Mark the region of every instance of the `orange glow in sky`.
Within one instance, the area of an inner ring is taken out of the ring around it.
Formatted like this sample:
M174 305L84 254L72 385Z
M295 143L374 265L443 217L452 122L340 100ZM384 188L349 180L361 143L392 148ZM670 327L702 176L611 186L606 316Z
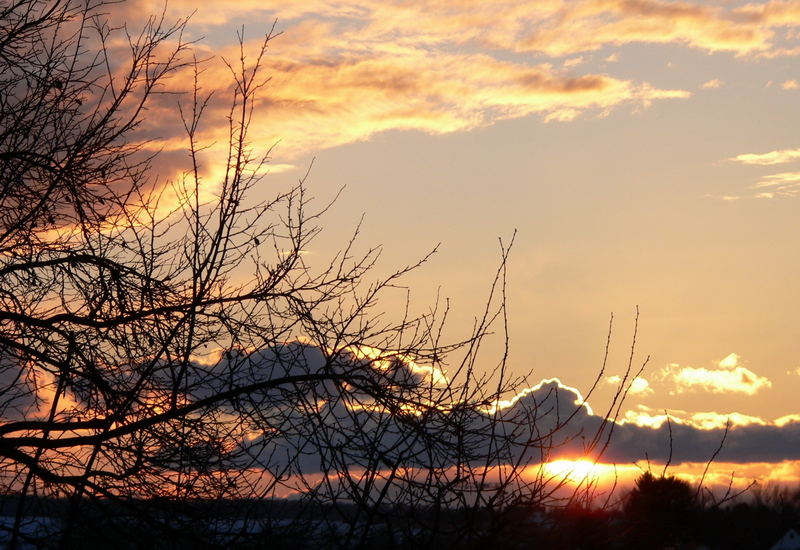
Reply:
M704 435L726 427L761 434L774 443L771 457L712 465L708 476L716 483L735 471L738 479L796 480L798 445L790 438L770 439L797 429L800 386L798 214L800 207L800 13L796 2L757 0L751 2L579 0L420 3L391 0L308 1L244 0L232 4L205 3L193 17L205 77L203 91L221 100L209 106L209 121L228 116L222 100L230 92L229 71L222 59L239 59L237 32L245 25L244 53L252 55L276 20L279 35L271 44L263 66L270 79L254 107L250 139L271 149L272 168L256 200L297 183L315 159L307 184L323 202L347 188L320 222L325 231L308 247L307 260L323 266L345 244L364 213L357 247L381 246L380 271L410 264L441 243L436 254L381 303L381 314L390 320L428 311L439 295L448 300L448 324L443 334L456 342L468 335L485 304L497 260L497 238L518 231L508 265L508 356L501 337L484 339L474 372L491 380L502 360L505 374L521 381L514 390L487 404L490 413L513 407L550 381L587 415L613 416L629 434L634 426ZM165 182L186 170L185 136L173 101L153 106L142 126L143 136L162 152L153 164ZM631 464L612 466L570 456L547 464L542 473L574 483L635 475L643 469ZM199 133L204 146L201 197L214 196L224 162L227 124L206 124ZM427 365L358 344L348 351L382 369L399 359L417 376L445 385L458 363ZM132 25L164 7L154 0L124 3L118 17ZM669 472L699 481L703 463L671 464ZM189 70L175 72L168 91L190 89L195 75ZM172 0L167 15L184 16L195 9L195 1ZM610 312L616 313L606 359L604 355ZM641 312L633 355L631 341L636 307ZM613 401L622 384L628 390L623 404Z
M596 463L588 459L579 459L573 460L565 459L561 459L547 463L543 466L546 476L553 477L557 481L562 479L572 484L593 484L602 481L607 481L606 477L614 475L614 466L608 464Z

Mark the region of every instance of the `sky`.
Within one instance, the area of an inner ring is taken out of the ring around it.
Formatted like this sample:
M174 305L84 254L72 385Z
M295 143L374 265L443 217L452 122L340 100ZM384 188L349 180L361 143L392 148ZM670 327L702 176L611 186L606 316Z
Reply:
M614 318L608 364L589 400L595 411L604 410L625 372L639 309L633 366L646 365L619 414L626 427L653 426L662 435L666 416L686 430L685 473L710 456L718 430L730 419L739 439L765 437L780 442L767 457L733 453L724 460L752 477L778 472L782 479L800 480L800 438L790 437L797 426L800 385L800 247L800 1L541 0L537 1L261 0L195 5L187 0L171 0L167 17L192 15L186 34L204 62L203 91L230 92L226 61L239 59L238 33L244 28L245 50L252 60L266 32L277 30L263 63L270 79L260 93L251 130L252 144L272 149L271 172L260 190L264 197L308 174L308 187L321 203L344 191L323 220L325 231L308 251L308 262L321 261L345 245L362 216L360 246L383 246L377 272L389 273L439 248L431 260L406 278L415 308L424 312L440 292L453 305L447 337L464 337L481 310L500 259L500 238L507 244L516 231L508 265L509 369L534 384L550 378L585 395L601 369L611 314ZM153 109L145 129L159 138L165 176L186 145L169 99ZM128 1L117 15L132 25L164 6L155 0ZM215 154L228 129L221 124L202 130L209 145L204 168L210 175L219 169ZM492 373L502 353L499 337L486 348L480 367ZM383 305L388 315L400 315L406 293L386 295ZM179 73L169 85L176 91L187 84L188 73ZM224 108L211 106L209 118L224 116Z

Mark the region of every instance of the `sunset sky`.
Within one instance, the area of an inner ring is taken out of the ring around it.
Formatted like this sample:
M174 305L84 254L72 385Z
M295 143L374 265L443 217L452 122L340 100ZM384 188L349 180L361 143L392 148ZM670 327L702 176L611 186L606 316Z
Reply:
M265 196L301 178L315 158L307 184L321 204L344 191L324 220L325 231L307 257L322 262L346 243L363 213L360 246L383 245L380 274L413 262L441 243L432 261L406 279L416 311L425 311L439 289L453 304L448 334L453 340L466 334L484 302L499 259L498 236L507 242L517 229L508 275L511 369L534 384L551 377L586 394L601 367L610 313L615 316L608 369L589 404L602 412L627 363L637 305L640 313L635 366L650 358L641 380L635 382L620 415L631 423L660 425L666 410L675 421L693 429L719 428L727 420L775 435L793 425L800 388L800 1L738 2L629 0L537 1L245 0L203 5L191 17L188 39L198 39L198 57L214 56L205 66L204 91L229 91L225 59L238 60L237 32L244 26L246 48L252 55L273 24L280 35L272 41L264 65L271 79L261 93L250 135L254 146L272 149L272 172L260 188ZM185 157L185 140L175 115L175 96L168 96L148 117L146 130L159 138L164 173ZM800 458L800 439L788 437L766 462L781 464L767 467L732 452L725 467L756 477L770 470L787 480L800 477L797 464L782 460ZM210 147L204 169L213 176L227 128L221 123L203 130ZM129 24L163 8L161 1L145 0L123 6ZM170 0L168 17L191 14L196 2ZM388 315L399 315L406 296L400 291L383 301ZM484 354L483 367L490 373L501 357L498 340ZM714 451L713 444L686 460L700 462ZM189 75L181 73L170 85L179 90ZM222 105L208 119L225 116Z

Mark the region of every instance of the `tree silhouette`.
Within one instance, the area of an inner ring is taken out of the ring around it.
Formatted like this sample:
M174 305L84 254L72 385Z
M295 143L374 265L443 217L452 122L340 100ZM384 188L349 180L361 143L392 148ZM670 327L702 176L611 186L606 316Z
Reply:
M689 539L693 534L699 508L695 491L688 483L673 476L655 476L647 470L635 482L635 486L626 497L623 507L625 519L628 524L627 539L632 548L662 548L671 544Z
M230 63L228 146L221 177L210 185L205 182L202 130L211 97L201 95L202 65L192 60L182 35L186 22L152 18L139 33L111 26L105 15L116 3L21 0L0 5L0 484L15 521L8 528L8 547L30 544L78 546L82 527L124 529L148 548L180 536L193 546L227 546L255 540L290 540L310 524L342 547L365 547L388 538L415 546L461 546L492 527L500 512L519 502L541 506L553 493L552 480L523 474L529 463L547 461L571 415L546 426L539 422L549 409L536 403L506 413L492 405L522 381L509 378L504 355L493 378L475 375L481 345L496 320L505 317L505 270L509 247L501 243L501 259L483 312L476 318L474 332L453 345L440 342L447 307L388 321L378 308L380 297L428 257L377 280L368 280L380 249L358 251L357 234L318 268L305 260L328 204L315 208L304 182L260 202L251 199L251 192L264 176L269 153L255 154L247 139L255 99L265 83L261 67L272 33L248 63L243 44L239 61ZM185 129L188 163L174 181L164 185L153 168L152 144L141 128L149 107L174 97ZM56 499L62 517L51 532L30 527L42 499ZM179 96L163 96L168 79L179 71L195 73L194 89ZM301 496L296 506L274 504L269 498L293 492ZM587 453L606 443L602 423ZM227 516L235 503L250 503L247 513L236 507L236 523Z

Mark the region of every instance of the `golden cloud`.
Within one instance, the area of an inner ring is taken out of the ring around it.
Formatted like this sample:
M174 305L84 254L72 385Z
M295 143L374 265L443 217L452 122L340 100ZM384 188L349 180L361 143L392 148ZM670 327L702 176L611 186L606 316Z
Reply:
M670 379L674 384L676 393L699 391L714 393L741 393L749 395L753 395L763 388L769 388L772 384L770 380L753 372L740 364L740 358L736 353L732 353L716 363L718 367L710 369L702 367L683 366L676 364L671 364L662 371L662 377Z
M666 89L598 73L566 74L586 66L593 50L635 43L677 44L707 51L728 51L738 54L775 52L793 28L800 25L800 15L794 5L778 2L737 7L657 0L546 0L524 4L510 0L489 3L461 0L409 2L374 0L339 2L312 0L307 2L243 0L226 6L206 5L193 15L192 24L216 42L202 52L236 60L240 51L220 41L226 24L246 18L251 28L268 28L277 16L284 31L267 63L272 80L264 91L251 128L252 143L271 145L281 140L277 153L285 162L310 151L360 141L387 130L416 130L436 134L468 130L501 120L536 115L547 121L569 121L588 113L604 114L625 103L647 106L654 100L690 97L688 90ZM162 116L148 116L158 127L159 147L175 151L185 146L185 138L163 126ZM164 9L156 0L139 0L120 7L131 24L145 14ZM205 67L204 83L216 85L228 81L227 68L215 61ZM168 17L191 13L195 5L187 0L175 0L168 5ZM208 128L203 135L205 143L225 143L224 124ZM178 74L169 88L189 89L192 73ZM533 64L516 54L523 52L554 58L551 63ZM174 109L175 96L165 96L164 110ZM701 85L709 89L723 84L718 78ZM616 52L603 58L616 61Z
M721 87L725 83L719 79L714 78L703 83L700 87L703 89L716 89Z
M539 384L522 389L509 399L497 399L486 408L487 414L494 414L496 411L513 407L521 400L529 396L534 396L544 388L546 397L548 394L547 387L552 387L559 391L563 390L568 396L571 392L575 398L572 403L578 407L583 407L588 415L594 415L594 412L589 404L577 388L563 384L559 378L555 377L554 378L542 379Z
M762 191L756 194L756 198L773 198L777 196L794 196L800 193L800 172L782 172L784 173L773 174L765 176L752 187L755 189L761 189Z
M737 6L708 4L700 1L634 0L540 0L536 2L453 0L406 2L399 0L353 0L342 2L311 0L300 2L289 0L245 0L224 4L204 4L202 9L196 11L196 3L189 0L174 0L167 6L168 16L179 17L192 13L193 24L200 26L200 33L217 38L230 23L247 20L249 26L269 27L277 19L288 37L303 37L297 43L299 55L306 58L349 58L375 52L399 51L405 48L425 48L428 52L497 51L503 59L514 53L532 53L553 57L575 56L609 47L636 43L675 44L710 52L725 51L740 55L753 54L761 56L796 55L796 29L800 24L800 12L795 2L774 1ZM135 21L150 13L160 13L165 7L155 0L136 0L122 6L121 20ZM561 61L563 68L568 69L585 60L583 56ZM611 53L605 59L614 61L617 54Z
M784 172L782 173L774 174L765 176L762 180L755 185L756 188L772 187L785 188L793 187L800 182L800 172Z
M780 150L776 150L765 153L752 153L740 154L728 160L730 160L744 164L753 165L770 165L781 164L791 162L800 158L800 149L784 149Z
M257 100L249 134L252 142L270 145L281 142L277 152L282 160L289 160L307 152L368 139L375 134L389 130L415 130L435 134L444 134L489 125L499 120L537 115L546 121L567 121L590 111L602 115L623 103L646 107L656 100L689 97L689 91L658 89L648 84L622 80L603 74L569 75L549 64L532 65L502 60L486 54L454 53L408 45L381 43L363 51L358 44L344 46L329 34L332 30L323 25L321 29L307 26L301 35L282 37L276 53L268 59L269 83ZM159 137L150 145L166 152L185 149L187 141L176 124L171 132L164 121L175 117L174 96L165 96L164 104L151 108L151 128L143 125L143 138ZM203 130L201 141L212 146L203 157L214 158L214 148L222 149L227 140L226 125L211 125ZM230 82L229 69L218 59L204 66L204 83ZM224 118L227 114L224 98L228 90L221 89L207 110L208 119ZM176 92L191 89L194 73L186 70L169 81L169 89ZM330 43L328 54L308 56L304 46L309 35L315 43ZM237 46L221 48L218 53L221 59L238 59L239 51ZM259 42L251 42L244 47L252 60Z
M628 393L631 395L637 395L645 396L654 393L654 391L647 380L645 378L637 376L631 381L629 383ZM605 378L606 383L615 386L619 386L623 381L622 377L616 375Z
M259 17L268 22L275 18L292 21L313 18L337 23L338 33L344 40L375 41L438 45L471 45L517 51L530 51L560 56L595 50L606 46L634 43L676 43L710 51L730 51L739 54L775 51L775 33L798 25L800 18L796 4L783 2L769 2L738 7L712 6L699 2L672 2L661 0L545 0L523 4L510 0L501 0L491 3L462 0L408 2L377 0L353 0L349 2L274 0L270 2L245 0L230 5L208 6L194 16L197 21L207 25L219 25L234 19ZM196 6L188 0L174 0L169 6L174 13L190 13ZM157 12L162 6L153 0L145 0L139 3Z
M778 2L741 6L710 6L700 2L670 2L662 0L546 0L524 4L508 0L490 3L461 0L409 2L374 0L339 2L312 0L307 2L243 0L226 6L207 5L193 15L193 23L218 41L224 25L243 18L269 26L276 17L287 26L278 46L280 56L269 58L269 70L275 75L263 102L267 113L252 125L258 129L253 141L271 144L281 139L280 155L292 158L297 154L361 140L388 129L413 129L437 134L466 130L499 120L536 114L548 121L569 121L592 109L601 114L626 101L647 104L656 99L689 97L687 90L662 90L601 74L563 75L586 61L585 52L633 43L670 43L712 51L729 51L737 54L773 52L779 34L800 25L800 15L793 3ZM573 56L549 66L508 61L514 52L533 52L553 57ZM141 0L124 5L124 16L133 19L164 9L156 0ZM195 11L190 0L175 0L168 5L169 15L177 16ZM239 52L217 43L213 51L236 60ZM704 89L722 85L719 78L703 83ZM222 82L206 73L207 82Z
M249 141L269 147L278 142L279 171L302 154L360 141L389 130L415 130L438 135L491 125L499 120L536 116L545 121L566 122L587 114L604 115L621 105L648 106L655 100L691 97L687 90L664 89L586 69L583 74L571 74L585 67L597 49L636 43L676 44L708 51L728 51L737 54L777 55L800 24L800 14L793 3L779 2L741 6L710 6L698 1L632 0L541 0L537 2L452 0L410 2L375 0L330 1L246 0L229 4L208 4L194 13L187 37L197 30L214 43L202 47L198 57L219 56L204 66L204 91L217 93L206 117L214 121L198 136L207 148L202 167L206 181L223 170L215 158L223 159L228 127L215 122L226 118L230 76L220 58L239 60L239 50L225 26L247 18L249 31L264 32L277 17L283 32L264 68L272 77L257 103ZM154 139L151 146L165 151L183 151L187 143L176 119L175 94L165 94L151 110L141 130L142 139ZM148 14L166 9L156 0L136 0L114 7L114 16L132 26ZM172 0L167 7L167 18L183 16L196 10L189 0ZM168 85L170 92L191 90L193 73L188 70L176 75ZM183 169L171 162L163 174L180 175ZM721 80L706 81L704 88L720 86ZM618 58L615 52L603 54L608 63ZM550 63L533 64L530 53ZM255 42L246 45L245 52L257 49Z
M760 191L755 194L756 198L770 199L781 196L794 196L800 193L800 172L783 172L764 176L751 187ZM759 165L766 166L789 163L800 159L800 149L782 149L761 153L750 153L740 154L727 160L747 165Z
M760 417L736 412L722 413L711 411L690 412L683 410L656 411L655 409L639 404L636 409L625 411L620 420L620 424L632 424L643 427L659 428L668 421L702 430L724 429L729 423L731 427L753 425L766 426L771 425L780 427L792 422L800 420L800 415L788 415L769 422Z
M787 424L795 422L800 422L800 414L790 414L781 417L775 420L774 423L776 426L781 427Z
M786 80L788 81L784 81L781 85L782 89L787 90L795 90L799 88L800 88L800 86L796 80Z
M405 2L398 0L353 0L349 2L332 2L328 0L311 0L304 2L243 0L232 4L207 5L192 17L198 24L217 26L245 17L270 22L277 17L284 21L294 21L312 18L336 23L338 36L347 41L391 41L397 43L488 46L513 51L533 51L559 56L594 50L610 45L621 45L635 42L656 43L678 43L710 51L730 51L741 53L773 50L772 40L776 30L796 25L800 18L793 7L775 3L737 8L715 7L696 2L669 2L661 0L543 0L529 3L501 0L489 3L464 0ZM129 8L129 17L163 10L162 5L154 0L141 0ZM195 3L185 0L173 0L169 6L170 14L181 15L195 11Z

